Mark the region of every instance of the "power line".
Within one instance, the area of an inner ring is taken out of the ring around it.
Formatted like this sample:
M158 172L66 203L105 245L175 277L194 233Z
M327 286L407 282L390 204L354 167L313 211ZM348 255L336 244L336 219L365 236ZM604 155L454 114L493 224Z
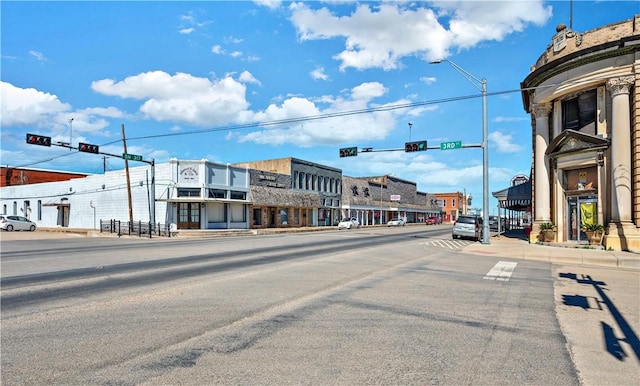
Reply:
M356 115L379 112L398 110L459 101L468 99L481 98L483 94L473 94L469 95L432 100L390 105L371 108L338 112L315 115L263 122L257 122L245 124L222 127L218 127L175 133L169 133L135 137L128 137L127 140L136 140L191 135L215 132L232 131L250 128L264 127L297 123ZM525 91L555 87L563 84L562 83L550 84L550 85L513 89L494 92L487 92L486 96L494 96ZM72 152L25 164L14 166L16 168L31 166L75 154L75 152ZM98 146L105 146L120 142L122 142L122 138L114 141L104 143ZM563 85L571 85L571 83Z

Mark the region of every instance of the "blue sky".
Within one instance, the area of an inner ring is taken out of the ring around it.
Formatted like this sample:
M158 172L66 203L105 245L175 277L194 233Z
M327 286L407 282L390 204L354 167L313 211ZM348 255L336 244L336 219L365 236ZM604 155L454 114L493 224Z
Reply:
M98 173L125 168L122 159L78 152L55 146L49 148L25 144L26 132L51 136L53 142L81 142L99 145L101 152L123 154L122 125L126 128L127 152L165 163L169 158L204 159L225 164L290 156L339 168L352 177L390 174L417 183L421 192L466 191L474 196L473 207L482 206L482 150L477 148L409 153L398 151L360 153L357 157L339 158L339 147L401 149L406 141L427 140L430 147L451 140L473 145L482 142L482 103L479 90L446 62L434 66L430 61L448 59L479 79L486 78L489 92L488 105L490 193L508 187L513 176L531 173L531 127L518 88L562 22L579 33L640 14L639 1L539 1L287 2L265 1L88 2L1 2L1 130L0 161L1 165ZM491 214L497 203L491 196Z

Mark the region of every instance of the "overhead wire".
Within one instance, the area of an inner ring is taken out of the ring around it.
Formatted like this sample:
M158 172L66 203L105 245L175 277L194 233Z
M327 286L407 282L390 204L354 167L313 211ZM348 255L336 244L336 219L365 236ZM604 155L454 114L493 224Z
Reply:
M136 140L180 136L201 134L215 132L231 131L251 128L275 126L348 116L420 107L430 105L445 103L477 98L481 98L483 94L469 94L471 95L460 96L440 99L398 104L394 104L370 108L329 113L262 122L255 122L244 124L218 127L174 133L167 133L133 137L126 137L127 141ZM514 89L486 93L486 97L526 91L555 87L562 85L564 83L557 83L548 85ZM76 154L78 152L71 152L52 157L43 160L35 161L30 163L13 166L17 168L31 166L68 156ZM114 141L104 143L98 146L104 146L111 145L115 143L122 142L122 138ZM572 82L564 85L567 86L578 82Z

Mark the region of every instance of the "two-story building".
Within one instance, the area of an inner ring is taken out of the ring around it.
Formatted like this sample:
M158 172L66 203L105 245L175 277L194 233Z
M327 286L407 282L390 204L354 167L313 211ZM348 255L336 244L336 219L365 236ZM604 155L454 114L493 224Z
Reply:
M284 158L237 163L236 166L249 168L255 171L252 175L252 228L304 226L330 226L336 224L340 219L340 213L342 190L342 170L328 166L295 158L288 157Z
M551 222L557 227L556 241L582 243L586 237L582 229L583 225L597 223L608 228L604 243L607 248L640 251L640 98L638 93L640 81L640 14L630 19L581 33L561 25L521 85L524 109L531 114L533 142L532 186L533 225L530 239L537 241L540 223Z

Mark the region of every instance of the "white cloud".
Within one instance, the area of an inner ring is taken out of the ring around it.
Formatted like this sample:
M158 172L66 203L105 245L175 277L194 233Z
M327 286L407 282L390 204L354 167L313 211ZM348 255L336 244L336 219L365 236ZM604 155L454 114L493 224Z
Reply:
M530 121L531 118L526 116L520 117L508 117L498 116L491 120L494 122L500 123L505 122L513 122Z
M220 45L215 45L211 47L211 52L215 54L224 54L225 52Z
M224 42L229 43L237 44L242 42L245 40L241 38L237 38L232 36L229 36L224 38Z
M452 1L441 3L442 9L452 12L453 14L449 24L453 38L452 43L460 48L467 48L472 47L482 41L487 40L501 41L504 37L512 33L522 31L530 23L542 25L552 16L552 6L546 6L540 1L515 1L493 2L465 1Z
M236 57L240 57L242 56L242 52L240 51L234 51L229 54L229 55L235 58Z
M0 123L1 127L22 126L32 126L46 130L54 136L69 132L69 119L73 117L73 132L78 133L90 133L98 135L108 135L103 129L109 126L108 118L121 118L125 116L120 110L114 107L91 107L72 111L71 105L60 101L57 96L31 88L20 88L6 82L0 82L0 90L2 102L1 106Z
M57 96L30 88L19 88L9 83L0 81L0 93L2 97L0 121L0 126L5 127L10 126L43 125L57 115L69 111L71 107L69 104L61 102Z
M360 99L369 100L384 95L388 90L385 86L378 82L367 82L353 88L351 94L354 99Z
M323 67L317 67L309 73L312 79L317 80L328 80L329 76L323 71L325 71Z
M427 84L428 85L434 84L435 83L437 79L434 77L420 77L420 81L421 81Z
M190 13L186 15L181 15L180 18L181 21L189 23L195 23L195 16L191 13Z
M154 71L128 77L118 83L110 78L92 82L92 90L105 95L145 100L139 110L149 118L160 121L169 121L199 126L204 126L234 122L244 113L249 104L245 98L246 86L242 83L229 76L213 81L183 73L171 75L161 71ZM253 78L250 73L246 72L242 76L246 79Z
M30 55L35 58L39 61L46 61L47 59L45 57L43 53L37 51L31 50L29 51L29 55Z
M509 134L505 134L499 131L494 131L489 134L488 139L492 142L489 147L497 148L497 151L503 153L515 153L519 152L523 150L522 146L513 142L513 136Z
M351 114L347 112L372 108L375 99L384 95L388 91L380 82L362 83L345 92L346 97L324 96L316 99L327 107L323 109L311 100L297 96L288 97L280 105L272 104L263 111L256 113L254 118L261 122L271 122L318 116L336 115L328 118L308 120L300 123L284 123L276 125L271 125L262 131L257 131L238 137L240 141L251 141L262 144L280 145L290 143L305 147L321 145L335 145L347 142L380 140L385 138L394 130L398 116L407 113L401 110L379 111L366 114ZM406 99L374 106L378 107L407 103Z
M276 9L281 5L282 1L280 0L254 0L254 4L260 5L266 7L270 9Z
M551 17L551 8L538 1L487 2L483 1L450 1L433 3L439 8L428 9L423 2L413 3L367 3L359 5L351 15L338 17L325 7L318 9L311 9L312 3L297 2L290 5L291 21L297 30L300 41L340 38L345 39L345 49L333 58L339 60L341 71L351 67L356 69L379 68L386 70L396 69L402 67L401 58L409 56L418 56L427 61L448 57L451 51L471 47L483 41L499 41L509 34L523 30L527 24L533 23L541 25Z
M199 29L211 23L210 21L199 21L197 16L195 12L192 11L184 15L180 15L181 26L178 30L179 33L187 35L196 32L196 29Z
M239 76L238 80L241 82L246 83L251 83L259 85L261 85L261 82L254 77L249 71L243 71Z

